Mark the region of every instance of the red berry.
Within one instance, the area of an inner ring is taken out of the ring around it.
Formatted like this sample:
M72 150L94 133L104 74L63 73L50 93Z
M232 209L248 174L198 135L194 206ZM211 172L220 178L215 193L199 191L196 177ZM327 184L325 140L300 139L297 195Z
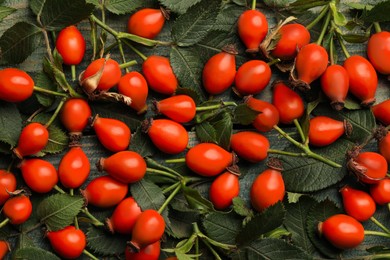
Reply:
M373 106L372 107L372 111L376 119L382 123L386 126L390 125L390 116L389 118L390 112L390 99L388 99L386 100Z
M263 132L267 132L273 129L273 127L279 123L279 112L277 108L273 105L270 103L252 97L248 97L245 101L250 108L256 111L260 112L256 117L252 124L259 131Z
M379 143L379 151L382 156L386 159L389 164L390 162L390 132L388 132L385 137L380 140Z
M47 232L47 237L49 240L51 245L56 253L62 257L68 259L74 259L79 257L83 252L86 246L86 237L83 231L79 229L77 229L73 226L68 226L63 229L56 231L51 231Z
M333 143L344 134L345 130L345 126L344 122L332 119L332 118L324 116L318 116L311 119L310 120L309 135L308 133L309 139L309 144L320 147L329 145Z
M260 44L266 36L268 32L268 23L266 18L264 14L257 10L247 10L241 14L239 18L237 23L238 29L238 33L240 38L243 42L248 50L247 51L253 52L257 52Z
M92 114L91 109L87 101L83 99L77 98L71 98L66 101L61 110L60 117L61 122L64 126L69 132L74 133L82 132L89 123L89 119Z
M195 117L196 111L196 105L194 101L190 96L184 95L176 95L156 102L156 112L162 114L176 122L181 123L186 123L190 121Z
M160 241L157 241L156 243L150 244L143 248L138 252L134 252L132 248L129 246L126 247L125 254L125 259L128 260L158 260L160 255Z
M238 93L243 96L248 95L252 95L257 94L264 90L270 81L272 72L268 64L263 61L259 60L252 60L243 64L238 70L235 76L235 88Z
M21 70L14 68L7 68L0 71L0 99L9 102L20 102L25 100L30 97L33 93L34 86L34 82L32 78L25 72Z
M308 84L310 84L324 73L327 68L328 64L328 56L327 52L325 48L315 43L311 43L302 47L300 51L298 52L295 63L295 67L298 75L298 79Z
M92 62L86 69L82 75L82 81L98 73L102 68L104 66L102 74L100 79L97 85L95 90L106 91L118 84L121 78L122 73L119 64L115 60L111 59L106 60L105 58L101 58ZM92 91L86 90L88 92L94 92L95 88L93 88Z
M139 10L130 16L127 27L130 34L134 34L145 38L152 39L156 37L159 34L163 27L165 22L165 18L163 12L159 9L145 8L140 10Z
M2 210L5 217L9 219L11 224L16 225L22 224L28 220L32 212L32 205L30 200L28 196L22 195L18 195L20 196L13 197L7 200L4 205Z
M268 139L264 136L258 133L254 132L247 131L244 131L233 134L231 138L231 147L234 152L240 157L250 162L256 163L261 161L268 157L268 150L270 146Z
M387 161L383 156L378 153L372 152L362 152L355 158L355 162L359 165L356 169L352 168L352 170L362 182L370 184L375 183L381 180L386 176L388 168ZM364 170L358 169L362 166Z
M135 223L142 211L141 209L133 197L128 197L120 202L116 207L112 215L106 222L109 228L112 233L131 234Z
M56 43L56 47L57 51L61 54L64 64L69 65L76 65L80 63L83 59L86 47L85 39L81 33L77 28L77 27L72 25L61 30L57 38Z
M66 188L75 189L80 187L87 179L89 175L90 171L90 163L88 158L81 147L75 146L77 147L71 147L67 153L63 156L60 162L58 169L58 173L59 179L62 185Z
M365 192L360 190L354 189L348 186L345 186L340 190L343 200L344 209L348 215L354 218L359 221L365 221L372 217L376 210L376 206L374 201L369 194Z
M386 178L370 186L370 193L372 197L377 204L382 205L390 203L390 179L388 178Z
M26 156L35 154L39 152L45 148L48 142L49 137L49 133L46 127L39 123L33 123L29 124L23 128L19 138L18 143L16 148L14 148L14 152L20 159Z
M25 181L29 188L38 193L46 193L51 191L58 181L58 174L54 166L50 162L40 159L24 159L21 163L20 167L24 181Z
M390 73L390 65L389 61L390 57L390 33L386 31L382 31L371 35L371 36L367 44L367 55L370 61L373 66L378 72L382 74L389 75Z
M344 106L344 104L349 88L349 77L347 72L343 66L337 65L330 65L326 70L321 77L321 86L322 90L327 97L331 100L331 106L337 110L341 110Z
M126 74L120 80L118 86L118 92L121 94L131 98L132 100L130 106L139 113L146 111L147 107L146 101L148 94L148 86L146 80L143 75L139 73L134 71Z
M273 105L278 109L279 113L279 119L281 123L286 124L291 124L294 120L299 118L303 115L305 107L302 99L296 92L292 90L283 83L279 82L275 84L273 94Z
M4 203L10 198L10 196L9 192L14 192L16 189L17 182L15 177L12 173L5 170L0 170L0 206L5 204Z
M216 209L221 210L225 209L232 205L232 199L238 196L240 188L239 180L237 175L229 172L225 172L217 177L212 183L210 187L209 194L210 200L213 204Z

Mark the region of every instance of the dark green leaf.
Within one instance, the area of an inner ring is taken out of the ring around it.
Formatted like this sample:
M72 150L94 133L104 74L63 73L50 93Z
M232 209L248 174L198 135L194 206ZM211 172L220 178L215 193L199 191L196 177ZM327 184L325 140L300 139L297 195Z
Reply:
M236 4L236 5L243 6L247 6L247 1L245 0L233 0L232 2Z
M131 142L129 149L138 153L143 157L145 157L152 156L155 152L154 146L147 134L146 134L142 131L141 127L138 127L135 133L132 135Z
M108 0L110 1L106 1L106 5L105 5L108 11L117 15L130 13L134 11L139 8L153 5L154 1L150 0L130 0L132 1L126 0Z
M361 3L356 3L350 2L352 3L343 3L352 9L361 10L370 10L374 7L372 5Z
M239 233L236 238L237 243L242 247L248 245L259 238L263 234L269 232L282 225L285 217L286 211L284 208L283 204L280 202L268 208L261 213L252 218L246 225Z
M125 250L126 246L126 242L129 238L127 236L123 236L116 234L112 234L107 231L92 226L88 228L86 235L88 239L88 247L92 249L96 253L100 254L104 256L113 255L118 255L122 254Z
M312 194L311 193L311 197L318 202L323 202L327 200L333 203L338 207L341 208L343 204L340 194L338 186L340 186L341 185L336 185L336 187L331 186L331 187L316 192Z
M171 222L172 226L171 224L172 231L176 238L182 239L190 237L193 232L193 224L191 223L197 222L199 219L199 214L198 214L194 212L185 212L174 210L171 209L169 213L169 218Z
M236 260L247 259L272 259L295 260L304 260L312 258L303 251L303 250L280 239L268 238L255 241L245 248L234 255L232 259Z
M298 0L287 6L287 9L291 11L299 13L304 12L305 12L309 9L318 6L323 6L332 1L330 0Z
M189 206L193 209L197 209L199 212L204 213L215 211L212 203L201 195L198 190L184 186L182 190Z
M34 78L35 85L48 90L55 91L57 90L55 85L52 80L48 77L46 73L42 72L39 72ZM37 99L40 104L45 107L50 107L53 103L55 99L53 96L43 94L36 92Z
M361 34L345 34L341 36L346 42L353 43L364 43L369 40L369 36Z
M197 104L201 103L202 99L202 97L198 94L197 90L192 89L190 88L180 87L175 91L176 95L187 95L191 97L194 101Z
M5 143L13 147L17 144L22 127L22 119L20 114L15 104L12 103L0 102L0 141Z
M208 122L206 121L196 125L195 129L196 131L196 135L200 142L217 142L217 136L216 131L212 125Z
M130 186L130 190L132 195L142 210L151 209L153 209L158 210L162 205L165 201L165 197L162 192L161 188L154 184L150 182L144 181L146 180L142 180L140 181L135 183Z
M58 127L53 124L48 127L49 133L49 141L45 148L41 152L52 154L60 153L61 152L68 147L69 141L67 134Z
M296 245L300 247L309 254L312 254L315 250L315 249L310 240L305 230L306 226L306 221L307 215L312 207L315 203L315 201L309 197L305 196L300 196L298 203L290 203L286 205L286 219L284 224L288 231L290 231L292 235L292 242Z
M42 10L43 7L46 1L47 0L30 0L29 3L31 9L35 15L39 15Z
M195 44L201 41L207 34L212 28L216 19L216 14L218 11L221 2L217 0L203 0L203 1L193 6L184 14L179 17L175 22L172 27L172 35L176 43L180 46L190 46Z
M331 245L325 238L321 238L318 233L317 228L319 222L324 220L331 216L336 214L341 213L341 210L337 208L334 204L328 201L325 201L318 204L313 205L313 206L309 211L307 215L306 225L306 230L309 237L311 241L320 252L327 256L331 258L335 258L335 257L340 251Z
M233 202L233 209L238 215L246 217L250 217L253 216L254 213L253 212L250 208L247 207L244 200L240 197L236 197L232 200Z
M231 212L233 213L224 214L216 212L206 215L203 221L203 225L207 233L210 238L222 243L231 244L235 244L235 238L240 230L241 228L242 219L238 217L237 213Z
M213 30L219 30L228 32L237 30L236 29L236 24L239 17L245 10L248 10L244 7L233 4L227 4L221 11L218 15Z
M0 22L9 15L12 14L15 10L16 12L16 9L4 6L0 6Z
M200 2L202 0L159 0L160 3L169 9L176 13L182 14L186 12L190 7Z
M370 10L364 13L364 14L361 18L366 22L385 22L390 21L389 13L390 11L390 1L386 0L388 1L384 1L377 4Z
M275 8L283 8L287 6L292 1L286 0L264 0L264 4L270 7Z
M232 119L230 113L226 112L223 112L217 117L215 121L211 122L212 126L215 128L217 135L217 143L222 147L227 150L229 150L230 146L230 141L233 130L233 126Z
M7 62L13 64L17 64L23 62L40 44L42 36L41 31L38 27L32 24L25 22L18 22L4 32L0 39L1 57L3 59Z
M86 18L91 14L95 7L93 4L88 3L84 0L53 0L49 1L45 1L44 5L42 9L40 18L41 22L44 27L49 30L56 30L61 29L67 26L75 24Z
M48 230L55 231L62 229L67 226L73 223L74 219L80 211L84 203L83 197L77 196L72 196L65 194L56 194L47 198L40 203L37 208L37 213L40 220L47 226Z
M345 101L344 107L349 110L357 110L362 109L362 106L361 108L360 103L349 97L347 97Z
M18 250L14 253L13 258L14 259L33 260L39 259L42 260L59 260L61 259L54 254L48 251L35 247L26 247Z
M260 112L252 109L246 104L239 104L234 110L234 121L240 124L245 125L250 125L255 119Z

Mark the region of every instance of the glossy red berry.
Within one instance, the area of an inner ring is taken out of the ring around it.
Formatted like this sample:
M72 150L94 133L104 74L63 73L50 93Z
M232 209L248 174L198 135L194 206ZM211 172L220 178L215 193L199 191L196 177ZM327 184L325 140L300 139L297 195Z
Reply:
M257 94L264 90L270 81L272 73L270 67L266 62L259 60L251 60L241 65L237 72L235 76L235 88L238 93L243 96L248 95L252 95Z
M49 137L49 133L46 127L39 123L34 122L29 124L23 128L18 141L17 147L13 150L16 155L20 158L22 158L26 156L35 154L39 152L45 148L48 142Z
M133 249L129 246L126 247L125 254L125 259L128 260L158 260L160 255L160 240L156 242L151 244L143 248L138 252L133 251Z
M160 150L165 153L170 154L177 154L183 152L187 147L189 138L186 129L180 124L174 121L166 119L157 119L151 121L149 129L148 128L147 133L154 145Z
M375 105L371 108L374 115L376 119L382 123L386 126L390 125L390 116L389 118L390 112L390 99L388 99L376 105Z
M220 94L228 89L233 83L235 78L236 72L236 63L235 56L234 52L227 50L214 55L207 61L203 69L202 75L202 79L203 85L206 91L211 95L216 95Z
M294 91L281 82L279 82L274 85L273 96L273 105L278 109L280 122L284 124L291 124L294 120L299 118L303 115L305 107L302 98Z
M378 81L377 75L375 70L369 61L361 56L355 55L346 59L343 65L347 72L349 77L349 89L350 93L363 102L360 103L365 106L369 106L375 103L375 95L377 87Z
M68 131L72 133L78 133L82 132L89 123L89 119L92 114L91 109L87 101L83 99L77 98L71 98L66 101L61 110L60 114L60 118L61 122Z
M379 142L379 151L382 156L386 159L389 164L390 162L390 132L388 132L385 137L382 138Z
M69 65L75 65L79 64L82 60L84 56L86 45L85 40L83 36L76 26L72 25L61 30L57 38L56 43L56 47L57 51L61 54L64 64Z
M295 67L298 75L298 79L306 83L306 84L310 84L324 73L327 68L328 64L328 54L325 48L315 43L311 43L302 47L300 51L298 52L295 63Z
M34 86L34 82L32 78L25 72L21 70L14 68L8 68L0 70L0 100L11 102L20 102L25 100L30 97L33 93Z
M86 246L86 237L83 231L79 229L77 229L73 226L68 226L63 229L56 231L51 231L47 232L47 237L49 240L52 247L57 254L62 257L68 259L74 259L79 257L83 252Z
M320 234L324 236L332 245L340 249L350 249L356 247L362 243L364 239L364 228L361 223L352 217L342 214L338 214L327 218L324 222L320 223L318 227Z
M177 95L159 101L155 103L156 108L156 112L162 114L176 122L181 123L186 123L190 121L195 117L196 111L196 105L194 101L190 96L184 95Z
M120 182L116 180L109 176L101 176L94 179L86 186L85 190L83 190L83 194L89 204L102 208L112 207L120 203L124 199L127 194L128 190L128 185Z
M389 75L390 73L390 65L389 61L390 57L390 32L382 31L371 35L371 36L367 44L367 55L370 61L373 66L378 72L382 74Z
M349 89L349 77L347 72L343 66L337 65L330 65L326 70L321 77L321 88L325 95L331 100L331 104L334 109L340 110L344 107L344 103Z
M98 115L96 115L94 120L92 126L98 138L100 143L107 149L113 152L117 152L122 151L127 149L130 143L131 137L131 130L126 124L119 120L115 119L107 118L103 118Z
M239 195L240 187L238 176L236 174L229 172L225 172L217 177L212 183L209 190L209 196L210 200L213 204L216 209L221 210L225 209L232 205L232 200Z
M365 221L372 217L376 210L376 206L375 202L369 194L365 192L360 190L354 189L348 186L345 186L340 190L343 200L344 209L347 214L352 217L359 221Z
M256 111L260 112L256 117L252 124L259 131L263 132L267 132L273 129L273 127L279 123L279 112L277 108L272 104L262 100L251 97L248 97L245 101L248 106L252 109Z
M68 152L63 156L60 162L58 169L58 173L59 179L62 185L66 188L75 189L80 187L87 179L89 175L90 171L90 163L88 158L82 148L78 146L70 148Z
M266 18L264 14L257 10L247 10L242 13L239 18L237 23L239 36L249 52L257 52L260 44L266 36L268 32L268 23Z
M110 176L119 181L125 183L133 183L138 181L142 179L146 172L146 163L142 156L135 152L131 151L121 151L110 156L106 158L100 158L98 165L99 170L107 172Z
M143 75L138 72L133 71L133 72L128 73L121 78L118 84L118 92L121 94L131 98L132 100L130 106L139 113L146 111L147 107L146 101L148 94L148 86L146 80Z
M167 95L173 95L178 87L178 81L175 75L171 66L170 61L168 58L160 56L152 55L147 58L143 63L142 67L142 71L147 81L149 87L153 90L159 93Z
M388 178L386 178L370 186L370 193L372 197L377 204L382 205L390 203L390 179Z
M250 200L252 205L256 210L260 212L269 207L277 203L278 202L283 200L285 193L285 187L283 178L280 171L273 169L267 169L258 175L252 184L250 192Z
M244 159L250 162L256 163L261 161L268 157L268 149L270 148L270 144L267 138L259 133L248 131L242 131L232 135L231 140L231 148L239 157Z
M3 240L0 240L0 259L5 259L6 254L10 251L10 247L7 241Z
M87 88L87 92L92 92L95 90L106 91L118 84L120 80L122 75L121 70L119 64L115 60L111 59L106 60L105 58L101 58L92 62L86 69L82 75L82 81L98 73L103 68L102 74L97 84L96 88L91 91Z
M386 176L388 168L387 161L383 156L378 153L372 152L362 152L353 160L360 166L352 169L352 170L362 182L370 184L375 183L381 180ZM363 171L358 168L363 167Z
M134 34L145 38L152 39L156 37L159 34L163 27L165 22L165 17L161 9L144 8L144 9L139 10L130 16L127 27L130 34Z
M116 207L111 217L106 220L109 230L113 233L127 234L131 234L135 223L142 211L141 209L133 197L128 197L120 202Z
M15 176L11 172L4 170L0 170L0 206L2 206L10 197L10 196L9 192L13 192L16 190L17 182Z
M199 175L208 177L215 176L225 171L226 167L232 165L233 161L234 155L217 145L212 143L200 143L191 148L187 153L185 158L187 167Z
M329 117L323 116L317 116L310 119L309 135L309 142L311 145L320 147L329 145L333 143L342 136L345 132L345 128L346 126L344 122L333 119Z
M21 162L20 167L24 181L28 186L32 190L38 193L46 193L51 191L58 181L58 174L54 166L49 162L41 159L37 159L25 159Z
M300 24L295 23L293 24L288 24L284 25L280 28L278 32L280 37L276 44L275 48L271 51L271 55L276 58L280 58L282 60L291 60L295 58L299 50L310 42L310 33L306 27Z
M31 215L32 211L32 204L28 196L22 195L18 195L20 196L13 197L7 200L4 205L2 211L5 217L9 219L10 223L14 225L18 225L23 223L27 221Z

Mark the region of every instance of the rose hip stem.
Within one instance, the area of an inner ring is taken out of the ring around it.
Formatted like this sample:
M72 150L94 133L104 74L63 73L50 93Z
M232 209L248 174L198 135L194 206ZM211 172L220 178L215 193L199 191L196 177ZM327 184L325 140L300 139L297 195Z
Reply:
M251 9L254 10L256 9L256 0L252 0L252 2Z
M311 23L306 26L307 29L309 30L313 28L318 22L322 20L322 19L327 13L329 9L329 5L325 5L327 6L324 6L320 13Z

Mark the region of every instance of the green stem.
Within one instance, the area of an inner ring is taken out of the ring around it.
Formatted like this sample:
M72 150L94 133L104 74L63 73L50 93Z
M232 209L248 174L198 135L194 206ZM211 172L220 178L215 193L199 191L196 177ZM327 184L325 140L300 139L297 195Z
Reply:
M371 260L378 259L390 259L390 253L386 254L387 253L378 253L380 254L375 254L371 256L370 257Z
M90 213L88 209L88 208L85 207L81 209L81 213L82 212L91 220L93 225L96 226L104 226L104 224Z
M68 97L69 96L65 93L62 93L54 91L49 90L36 86L34 86L34 91L36 91L42 93L51 95L64 97Z
M117 38L118 46L122 60L123 64L122 65L127 63L124 52L122 42L119 38L118 40ZM125 67L126 74L127 73L129 72L128 67Z
M181 189L183 187L180 185L179 184L176 188L165 201L163 205L159 208L158 213L161 214L168 205Z
M93 21L102 28L109 33L116 37L117 37L119 33L110 27L105 24L105 23L100 20L95 16L92 14L90 17L91 20Z
M53 62L54 60L52 53L51 46L50 47L50 42L49 38L48 33L45 29L42 29L43 35L44 35L44 39L46 47L46 50L49 57L50 62Z
M72 187L69 191L69 194L72 196L74 196L74 189Z
M56 32L55 31L51 31L51 35L53 42L56 42L57 38Z
M112 49L118 46L118 42L116 41L114 42L107 47L105 48L104 53L105 54L109 53Z
M370 219L371 221L384 231L389 234L390 234L390 230L387 228L379 221L374 217L372 216Z
M307 155L304 153L297 153L284 151L280 150L270 149L269 148L268 153L275 154L290 156L297 157L304 157Z
M99 258L98 258L88 251L87 250L83 250L83 254L84 254L90 258L91 259L95 260L99 260Z
M315 26L318 22L322 20L322 18L326 15L328 10L329 10L329 5L326 5L321 11L319 15L309 24L305 27L309 30Z
M90 30L90 34L92 49L92 58L90 59L94 60L96 56L97 50L97 31L96 24L92 18L90 17L89 19L91 31Z
M330 58L330 65L334 65L335 63L335 57L334 46L334 42L333 31L332 34L330 42L329 50L330 54L329 52Z
M0 225L0 229L4 227L6 225L7 225L10 220L11 219L7 218L1 222Z
M55 111L49 120L45 125L46 128L48 128L54 121L58 115L62 108L62 107L64 104L66 100L66 98L63 98L58 105Z
M175 159L171 159L165 160L165 163L185 163L186 159L185 161L185 158L179 158Z
M168 193L173 190L178 186L180 185L180 182L177 182L172 185L166 188L162 191L164 195L165 194Z
M196 254L195 259L198 260L199 260L199 240L198 236L195 240L195 256Z
M57 185L56 185L52 188L55 188L53 189L62 194L66 194L66 192Z
M338 33L337 36L339 43L346 58L349 58L350 56L350 54L347 49L342 38Z
M72 81L75 81L76 79L76 65L71 65L71 71Z
M179 179L178 176L175 175L171 173L164 171L156 169L150 168L148 167L146 170L147 172L152 173L156 173L176 180Z
M201 111L205 111L217 109L222 107L231 106L236 106L238 105L234 102L230 101L226 102L222 102L219 104L208 106L200 107L196 107L196 111L198 112Z
M125 40L126 41L123 41L131 50L144 60L148 59L147 58L147 56L146 56L141 52L137 49L130 43Z
M202 241L208 248L214 256L215 259L218 260L222 260L222 259L216 251L210 244L207 240L202 240Z
M305 133L304 135L303 130L298 120L296 119L294 119L293 122L296 127L301 139L304 144L306 140Z
M328 27L328 26L330 22L331 14L330 10L327 14L323 27L320 34L319 38L318 38L316 43L319 45L321 45L322 42Z
M256 9L256 0L252 0L252 2L251 9L254 10Z
M381 27L379 23L380 22L376 22L372 23L374 24L375 31L378 33L382 31Z
M274 59L267 63L268 66L271 66L280 62L281 62L281 59L277 58L275 59Z
M390 234L377 231L365 230L364 233L366 235L378 236L390 238Z
M120 66L119 66L121 69L130 67L131 66L136 65L137 63L137 61L135 60L130 61L125 63L120 64Z

